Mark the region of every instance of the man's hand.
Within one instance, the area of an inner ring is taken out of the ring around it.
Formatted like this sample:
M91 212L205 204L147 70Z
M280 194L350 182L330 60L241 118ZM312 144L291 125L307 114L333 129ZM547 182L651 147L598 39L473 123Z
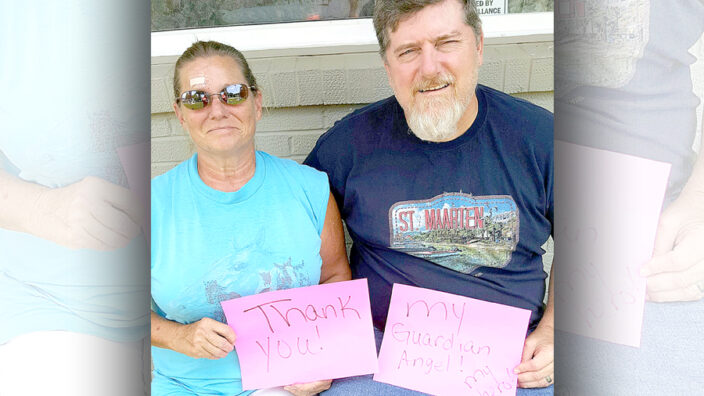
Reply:
M330 388L332 380L324 380L303 384L294 384L284 387L285 390L291 393L296 396L311 396L326 390Z
M514 370L514 373L518 375L518 386L522 388L530 388L545 387L551 385L554 380L554 330L551 326L543 325L538 325L538 327L526 338L523 351L521 362Z
M173 345L172 349L189 356L195 358L219 359L225 357L233 350L236 337L234 331L228 325L209 318L204 318L196 322L186 325L179 326L179 333L177 339L171 340Z
M643 266L640 274L647 277L647 299L658 302L687 301L699 300L704 297L704 192L696 190L685 190L662 214L659 221L653 254L653 258Z
M96 177L87 177L78 182L61 188L43 189L36 199L30 227L33 234L67 247L77 249L114 250L125 246L140 233L140 226L144 225L147 214L143 203L138 202L129 190Z

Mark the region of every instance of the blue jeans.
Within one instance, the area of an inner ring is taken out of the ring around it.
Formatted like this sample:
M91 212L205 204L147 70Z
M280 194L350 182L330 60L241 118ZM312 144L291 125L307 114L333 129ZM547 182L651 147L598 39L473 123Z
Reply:
M333 380L332 387L319 395L324 396L394 396L398 395L409 396L422 396L427 394L403 388L373 380L373 375L369 375L359 376ZM544 388L529 388L531 389L517 388L516 396L553 396L554 392L554 385ZM378 353L383 336L383 332L375 328L375 338Z
M701 333L704 328L704 299L694 302L683 302L661 303L646 302L644 312L641 343L640 349L580 336L556 330L555 334L557 378L559 377L558 394L571 396L594 395L637 395L641 396L680 395L704 395L704 366L701 361L704 354L704 338Z

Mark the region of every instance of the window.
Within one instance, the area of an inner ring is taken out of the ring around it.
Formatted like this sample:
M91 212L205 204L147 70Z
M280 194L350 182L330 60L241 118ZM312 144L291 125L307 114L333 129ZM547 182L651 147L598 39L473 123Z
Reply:
M368 18L372 15L374 0L151 0L152 22L151 30L155 32L185 29L295 22L318 20L333 20L355 18ZM480 16L484 16L511 13L546 12L553 10L554 0L477 0Z

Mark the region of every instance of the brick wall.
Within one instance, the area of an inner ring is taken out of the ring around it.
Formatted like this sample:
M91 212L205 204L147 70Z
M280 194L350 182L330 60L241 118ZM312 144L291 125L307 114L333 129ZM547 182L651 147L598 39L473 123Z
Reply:
M313 56L278 55L274 53L246 54L264 92L266 111L257 128L257 148L275 155L302 161L319 136L337 120L352 110L392 94L380 59L375 51ZM553 111L553 45L548 42L490 45L485 48L484 64L480 72L480 83L499 89L537 104ZM192 147L172 111L172 84L174 57L152 58L152 100L151 105L152 177L166 171L192 154ZM692 67L695 94L704 99L704 37L689 50L700 59ZM696 150L700 147L703 102L698 108L697 117L699 124L697 140L693 143Z
M391 95L381 59L375 51L353 53L297 56L292 54L258 53L245 54L264 94L265 113L258 125L255 138L257 148L277 156L302 161L311 149L320 135L346 114L364 105ZM479 79L481 83L531 101L552 111L553 107L553 47L551 42L488 45L485 49L484 62ZM191 155L193 147L174 115L172 108L172 85L174 57L158 57L152 59L152 91L151 114L152 154L152 177L165 172Z
M355 53L308 55L279 54L270 52L244 53L263 92L265 110L262 119L257 125L255 140L257 149L277 156L302 162L314 145L320 135L346 114L367 104L392 95L381 60L376 50ZM534 42L530 43L486 45L483 64L479 74L479 82L486 85L530 101L549 110L553 111L553 42ZM151 177L164 173L193 154L193 147L187 134L181 127L172 110L173 94L172 90L173 66L177 57L156 57L152 59L151 96ZM550 270L553 254L552 239L544 247L547 251L544 260L546 271ZM350 237L346 235L349 250Z

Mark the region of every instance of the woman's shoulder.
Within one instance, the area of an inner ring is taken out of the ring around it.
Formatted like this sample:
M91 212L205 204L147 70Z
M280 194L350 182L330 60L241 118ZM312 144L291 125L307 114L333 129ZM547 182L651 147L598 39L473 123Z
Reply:
M258 151L257 154L266 164L266 173L268 182L276 184L279 188L284 188L291 193L290 197L295 197L303 201L322 202L327 200L330 190L327 174L306 165L302 165L290 159L276 157L267 153Z
M277 157L262 151L258 151L257 153L263 161L267 163L267 168L271 168L276 172L284 173L286 176L290 176L307 180L314 180L318 181L322 178L327 184L327 175L323 172L317 170L309 166L301 164L291 159Z
M167 171L155 177L151 181L151 186L152 196L157 195L160 193L170 190L179 180L184 180L183 177L187 175L189 166L195 157L191 157L175 166Z

